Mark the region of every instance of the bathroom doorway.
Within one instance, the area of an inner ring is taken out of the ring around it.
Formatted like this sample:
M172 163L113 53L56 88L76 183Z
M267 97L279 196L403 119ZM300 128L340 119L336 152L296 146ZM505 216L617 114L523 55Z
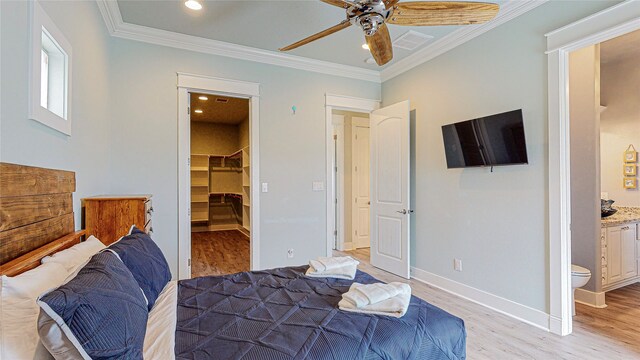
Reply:
M640 306L640 194L637 175L638 165L636 148L640 147L640 104L632 94L640 92L640 30L569 52L569 96L571 164L571 282L574 296L572 303L575 307L574 325L588 328L590 331L608 333L612 327L618 329L620 337L628 336L623 332L633 318L632 312Z

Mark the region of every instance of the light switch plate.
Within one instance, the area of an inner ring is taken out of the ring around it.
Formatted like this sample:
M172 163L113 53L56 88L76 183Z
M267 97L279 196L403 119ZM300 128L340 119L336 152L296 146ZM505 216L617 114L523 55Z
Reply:
M261 184L261 190L263 193L267 193L268 191L268 183L265 182Z
M320 181L321 182L313 182L312 185L312 190L315 191L324 191L324 182Z

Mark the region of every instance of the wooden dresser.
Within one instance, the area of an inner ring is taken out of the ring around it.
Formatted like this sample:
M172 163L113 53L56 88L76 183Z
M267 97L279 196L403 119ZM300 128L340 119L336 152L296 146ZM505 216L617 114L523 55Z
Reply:
M152 221L153 208L152 206L151 195L105 195L83 198L84 216L84 224L88 236L93 235L103 242L105 245L109 245L128 233L132 225L144 230L149 234L153 232Z

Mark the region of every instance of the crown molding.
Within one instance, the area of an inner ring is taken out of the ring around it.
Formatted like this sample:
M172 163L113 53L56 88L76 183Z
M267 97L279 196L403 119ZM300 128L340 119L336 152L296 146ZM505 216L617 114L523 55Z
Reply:
M99 9L110 34L115 37L186 50L250 61L331 75L377 83L382 83L440 55L496 27L529 11L543 4L549 0L509 0L502 5L500 11L494 20L484 24L467 26L451 33L437 40L407 57L396 62L380 71L367 69L266 50L215 40L158 29L124 22L116 0L96 0Z
M479 25L472 25L466 26L447 35L433 42L427 46L396 62L383 69L380 74L382 82L386 81L453 49L454 48L467 42L478 36L523 14L547 2L549 0L509 0L502 5L498 14L492 21Z
M337 76L377 83L381 83L379 71L362 68L276 52L215 40L158 29L124 22L116 0L97 0L98 6L110 34L115 37L186 50L250 61Z

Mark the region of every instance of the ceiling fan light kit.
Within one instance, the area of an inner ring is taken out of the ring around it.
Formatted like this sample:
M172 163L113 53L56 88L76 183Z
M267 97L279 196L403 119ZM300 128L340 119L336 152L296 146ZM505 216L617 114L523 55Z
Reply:
M408 26L431 26L480 24L491 20L497 15L499 8L498 4L477 2L454 1L434 2L428 1L406 2L399 3L399 0L362 0L358 1L340 0L320 0L328 4L345 9L347 19L334 26L278 50L288 51L324 37L353 25L359 26L364 32L366 43L376 63L381 66L389 62L393 57L392 43L387 26L389 24Z
M202 9L202 5L199 1L195 0L186 0L184 3L186 7L192 10L200 10Z

